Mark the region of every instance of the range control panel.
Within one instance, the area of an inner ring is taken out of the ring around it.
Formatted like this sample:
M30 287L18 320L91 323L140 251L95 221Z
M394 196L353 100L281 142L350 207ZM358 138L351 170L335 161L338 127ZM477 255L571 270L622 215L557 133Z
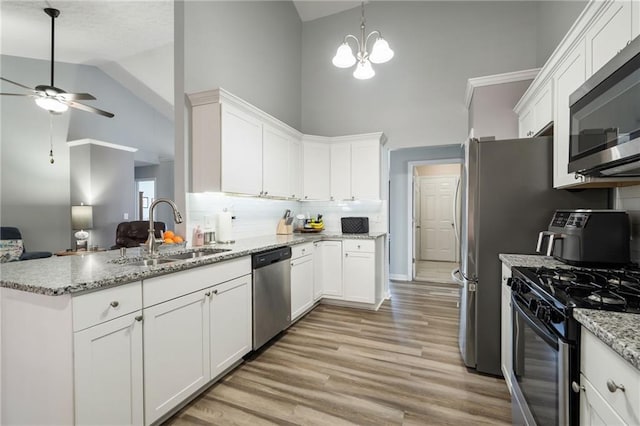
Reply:
M585 228L590 215L589 213L574 212L562 211L557 211L554 215L551 223L551 227L568 228Z

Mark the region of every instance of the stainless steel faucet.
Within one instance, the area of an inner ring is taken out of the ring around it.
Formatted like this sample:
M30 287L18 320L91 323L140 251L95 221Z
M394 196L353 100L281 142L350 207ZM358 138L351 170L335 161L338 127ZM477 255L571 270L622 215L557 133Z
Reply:
M174 216L175 223L179 224L183 222L182 216L177 207L174 201L164 198L158 198L152 202L149 208L149 232L147 241L144 243L150 256L157 256L158 246L163 242L159 239L156 239L155 234L155 230L153 217L154 211L156 205L163 202L168 204L172 207Z

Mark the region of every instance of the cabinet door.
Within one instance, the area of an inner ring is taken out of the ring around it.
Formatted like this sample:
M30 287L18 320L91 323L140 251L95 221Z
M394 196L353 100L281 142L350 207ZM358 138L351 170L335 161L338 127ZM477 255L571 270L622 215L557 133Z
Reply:
M615 0L608 5L603 13L586 33L586 41L587 75L591 75L598 71L601 67L626 46L629 41L633 39L632 30L632 6L630 1L626 0Z
M352 194L351 189L351 149L349 143L339 143L330 145L330 151L331 155L330 164L331 169L330 177L331 199L336 200L342 200L351 199Z
M585 376L581 373L580 380L583 389L580 395L580 424L586 426L622 425L626 423L604 399Z
M512 319L511 296L511 289L507 284L508 280L511 276L511 269L502 264L502 289L501 312L501 369L510 393L512 392L511 372L512 368Z
M371 303L375 303L375 255L372 253L356 252L345 252L343 262L344 300L356 302Z
M314 297L314 260L312 255L308 255L291 261L291 321L295 320L303 313L313 305Z
M288 196L295 199L301 198L303 196L302 191L302 141L295 139L291 139L289 146L289 190L290 194Z
M144 373L145 423L150 424L179 404L210 380L209 335L209 301L204 291L199 291L144 309Z
M74 334L75 424L143 425L143 361L141 312L139 311L89 328Z
M555 96L554 149L554 188L580 184L585 178L568 173L569 151L569 126L570 122L569 97L586 79L585 44L583 39L559 67L554 78Z
M553 102L552 81L549 81L542 89L540 93L538 93L533 101L533 135L538 133L553 121Z
M322 255L322 250L321 246L324 242L318 242L314 244L314 272L313 289L314 294L313 298L315 302L322 297L323 293L323 271L324 269Z
M311 199L328 200L330 197L330 152L330 146L327 144L311 142L303 142L303 183L304 199Z
M221 115L221 187L223 192L228 192L258 195L262 190L262 125L259 120L229 105L223 104ZM211 167L217 167L213 163Z
M239 360L252 349L252 275L247 275L219 285L209 290L211 299L210 310L210 332L211 376L216 377Z
M342 260L342 245L341 241L323 241L321 246L323 271L322 276L323 295L332 298L342 298L343 294Z
M525 138L533 136L533 108L531 107L521 112L519 116L519 138Z
M268 125L263 125L263 178L262 189L265 195L269 195L281 197L287 197L291 195L289 188L289 137L284 133Z
M380 174L380 144L378 140L370 140L372 141L354 142L351 143L351 194L355 199L380 200L380 187L381 183Z

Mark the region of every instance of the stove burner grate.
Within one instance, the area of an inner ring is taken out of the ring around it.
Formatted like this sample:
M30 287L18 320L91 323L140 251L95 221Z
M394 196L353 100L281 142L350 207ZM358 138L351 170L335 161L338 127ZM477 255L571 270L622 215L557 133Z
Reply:
M592 293L587 297L587 299L598 304L603 306L622 307L626 306L626 300L622 297L618 295L607 290L600 290Z

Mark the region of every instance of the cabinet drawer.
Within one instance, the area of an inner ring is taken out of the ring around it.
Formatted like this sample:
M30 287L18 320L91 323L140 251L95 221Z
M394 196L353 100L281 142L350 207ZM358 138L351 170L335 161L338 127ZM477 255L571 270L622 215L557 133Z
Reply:
M78 331L141 309L142 307L142 299L141 282L132 283L79 296L72 298L73 322L73 327L74 331Z
M314 250L314 248L313 243L306 243L297 245L291 247L292 253L292 259L295 259L304 256L313 254Z
M640 424L640 372L629 364L609 347L590 332L582 327L581 358L581 371L603 398L623 419L627 424ZM610 380L619 385L624 385L625 391L618 389L613 392L609 390L607 384Z
M343 240L343 251L348 252L360 252L375 253L375 240Z

